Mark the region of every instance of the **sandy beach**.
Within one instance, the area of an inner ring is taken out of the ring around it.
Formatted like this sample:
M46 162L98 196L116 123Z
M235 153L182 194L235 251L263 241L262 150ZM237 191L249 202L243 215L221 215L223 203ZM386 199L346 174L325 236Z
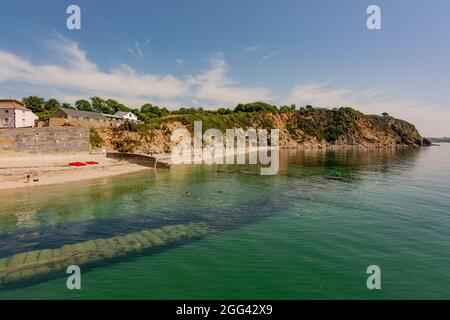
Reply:
M154 170L152 168L132 163L125 160L119 160L108 158L102 154L82 154L80 155L47 155L20 157L10 157L0 158L0 190L38 186L56 184L109 177L124 174L132 173L144 170ZM169 166L172 165L170 153L152 155L156 160ZM69 163L74 162L98 162L98 164L79 167L70 166ZM250 151L247 148L235 150L230 155L246 154L250 152L256 152L256 150ZM213 160L217 160L223 156L218 157L208 154L203 156L203 161ZM263 150L267 150L272 148L264 147ZM26 179L29 174L30 178Z
M87 155L78 155L38 156L18 158L0 158L0 190L64 183L85 180L95 179L136 172L144 170L153 170L153 169L124 161L110 159L103 155ZM83 162L93 161L99 164L81 167L75 167L69 166L69 163L78 161ZM27 175L30 175L30 180L26 182ZM39 181L34 182L35 178Z

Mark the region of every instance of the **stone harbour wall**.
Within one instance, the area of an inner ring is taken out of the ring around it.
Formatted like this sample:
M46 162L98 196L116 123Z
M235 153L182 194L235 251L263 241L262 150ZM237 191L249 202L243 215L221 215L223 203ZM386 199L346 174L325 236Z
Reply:
M166 161L159 160L152 156L143 154L131 153L112 152L108 152L106 157L118 160L123 160L143 166L154 168L159 168L170 169L170 164Z
M90 134L88 128L74 127L44 127L42 128L27 128L5 129L0 129L0 157L5 156L9 156L33 154L76 153L90 151Z

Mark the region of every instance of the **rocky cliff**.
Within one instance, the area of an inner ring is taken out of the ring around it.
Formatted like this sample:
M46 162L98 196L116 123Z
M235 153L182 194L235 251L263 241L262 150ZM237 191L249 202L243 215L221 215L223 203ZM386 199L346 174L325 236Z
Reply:
M314 108L302 108L301 110L284 112L267 112L251 113L239 112L225 115L214 112L204 111L182 115L173 115L156 119L153 124L129 125L114 129L106 129L98 131L97 144L102 144L111 150L127 152L160 153L171 151L170 136L175 128L186 128L192 132L194 121L202 121L204 130L216 128L224 132L228 128L280 129L280 145L284 147L303 148L363 147L368 148L416 147L430 145L429 141L421 137L414 125L402 120L388 116L366 115L351 108L330 109Z

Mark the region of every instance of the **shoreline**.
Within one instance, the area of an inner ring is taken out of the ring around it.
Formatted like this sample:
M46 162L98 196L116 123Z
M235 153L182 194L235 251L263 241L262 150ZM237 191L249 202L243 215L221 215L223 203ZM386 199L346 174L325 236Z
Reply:
M91 180L99 179L134 173L155 169L126 161L108 158L102 154L92 154L58 155L53 154L49 155L40 155L0 158L0 190L21 189ZM280 146L280 150L298 150L309 151L346 150L352 149L361 151L366 150L388 150L409 148L407 146L385 147L354 146L348 145L335 146L325 147L294 147ZM171 163L170 153L153 155L158 162L166 164L170 166L178 166ZM82 167L72 167L67 164L77 161L94 161L100 163L96 165ZM237 150L228 156L236 156L243 153L247 154L258 150L245 149ZM216 158L212 156L203 158L203 165L207 161L214 161ZM30 176L30 181L26 183L24 181L29 174ZM265 150L270 150L272 147L266 147ZM38 183L32 180L38 178Z
M80 154L82 155L63 155L59 156L51 155L34 156L17 158L0 158L0 190L6 190L28 188L32 188L40 186L44 186L92 180L111 177L126 174L135 173L140 171L149 170L149 168L124 161L109 159L102 155ZM100 163L97 165L78 167L74 167L67 165L71 162L77 161L85 162L90 161L94 161ZM31 175L29 181L25 183L27 175ZM33 179L40 179L34 183Z

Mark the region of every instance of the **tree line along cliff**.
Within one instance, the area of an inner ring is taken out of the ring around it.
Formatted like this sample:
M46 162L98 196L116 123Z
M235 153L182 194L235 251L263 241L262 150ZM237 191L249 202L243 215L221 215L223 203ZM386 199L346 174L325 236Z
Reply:
M113 129L91 130L91 144L95 147L105 147L109 149L124 152L158 153L169 152L172 146L170 140L173 130L180 128L186 128L192 132L194 121L202 121L202 127L204 131L213 128L218 129L225 133L226 129L238 128L247 129L280 129L280 146L294 148L321 148L344 147L382 148L403 147L415 147L431 145L429 141L421 136L413 124L392 117L385 113L381 115L367 115L349 107L329 109L308 106L298 109L294 106L277 107L262 103L253 103L244 105L240 104L233 110L221 108L214 111L199 109L182 109L170 112L163 111L158 115L158 107L153 107L154 113L139 124L128 123Z
M328 109L309 106L298 108L294 105L279 107L262 102L255 102L244 104L238 104L234 109L220 108L213 110L205 110L201 108L181 108L177 110L172 110L147 103L138 109L133 109L113 99L105 99L98 97L93 97L88 100L78 100L72 105L68 103L62 103L54 99L46 100L40 97L30 96L22 100L41 120L45 120L59 107L71 108L108 114L113 114L118 111L132 112L138 116L140 123L136 124L126 123L118 128L113 129L91 130L91 145L95 147L106 147L111 150L153 153L167 152L171 150L170 137L173 130L182 127L192 130L194 121L202 121L204 131L213 127L222 131L233 128L280 129L280 144L284 147L318 148L346 146L363 147L414 147L430 145L430 141L421 137L414 125L402 120L394 118L385 113L381 115L366 115L350 107Z

